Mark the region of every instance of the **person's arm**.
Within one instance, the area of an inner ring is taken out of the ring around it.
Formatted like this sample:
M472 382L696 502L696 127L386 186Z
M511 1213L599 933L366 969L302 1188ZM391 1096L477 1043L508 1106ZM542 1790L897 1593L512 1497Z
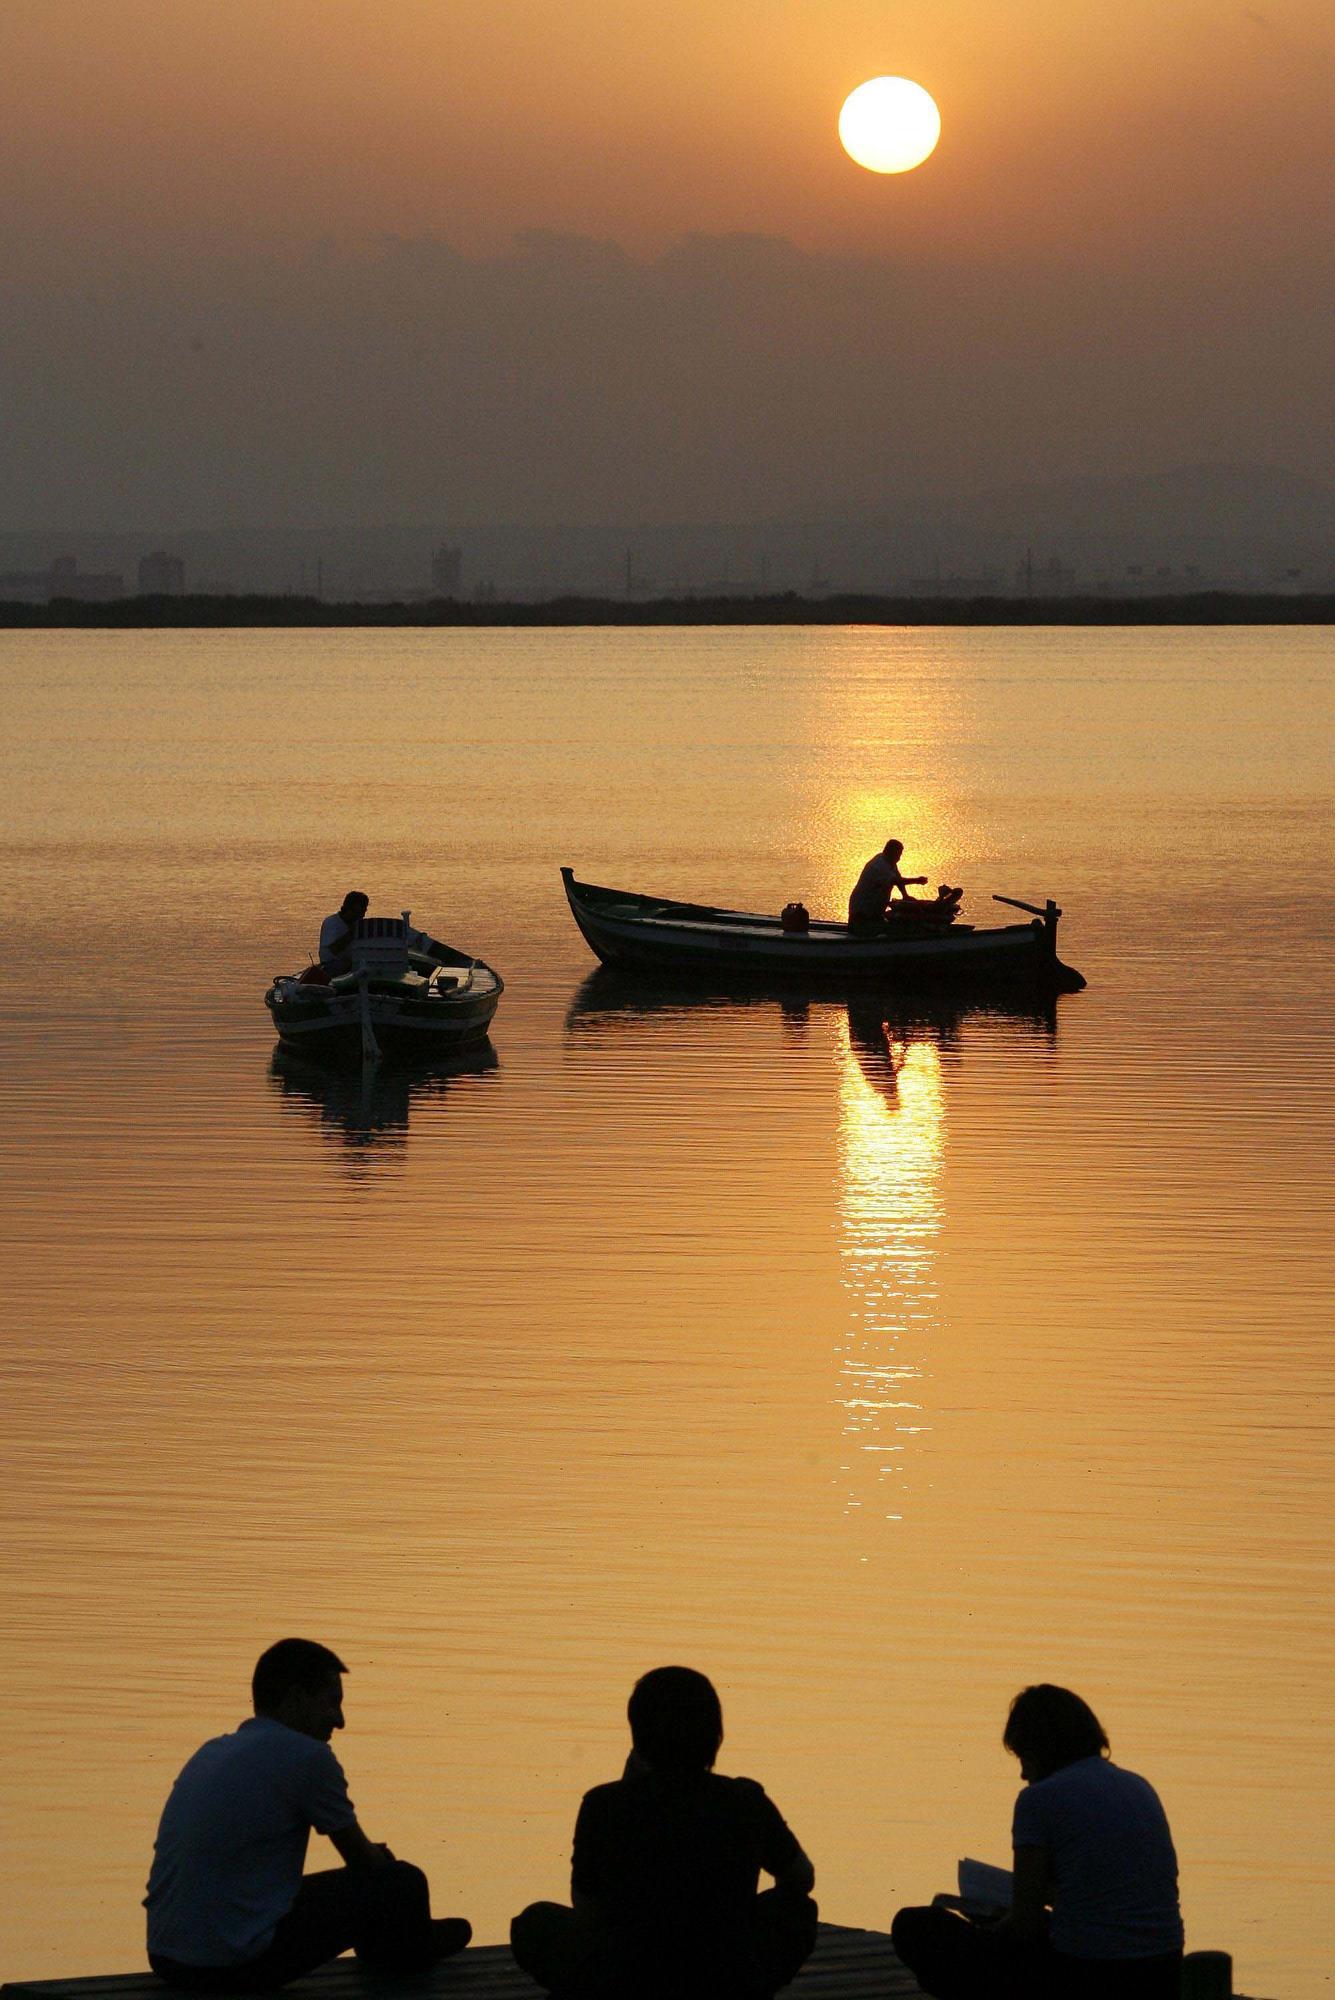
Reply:
M332 1832L328 1836L343 1861L350 1867L380 1868L392 1864L395 1858L388 1846L371 1842L358 1823L354 1821L351 1825Z
M1013 1884L1011 1912L1002 1926L1010 1935L1022 1941L1033 1941L1042 1937L1045 1930L1049 1891L1049 1866L1047 1849L1036 1846L1017 1845L1013 1850Z
M759 1854L761 1867L774 1879L775 1888L781 1895L799 1898L809 1896L814 1888L815 1874L813 1865L774 1803L760 1786L753 1786L759 1818ZM752 1785L753 1781L741 1780L741 1784Z
M814 1893L815 1875L814 1867L808 1856L799 1847L795 1855L774 1874L775 1889L783 1896L806 1897Z
M591 1804L587 1794L577 1814L572 1850L571 1879L571 1904L575 1910L587 1915L595 1913L602 1908L599 1856L601 1849L598 1826L597 1802Z

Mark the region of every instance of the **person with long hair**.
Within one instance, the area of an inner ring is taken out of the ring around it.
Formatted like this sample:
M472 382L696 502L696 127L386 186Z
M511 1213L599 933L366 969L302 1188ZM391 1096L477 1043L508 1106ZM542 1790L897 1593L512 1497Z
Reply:
M907 1908L897 1913L891 1930L895 1949L926 1993L942 2000L1151 2000L1178 2000L1183 1942L1176 1857L1165 1811L1148 1781L1110 1761L1108 1736L1091 1708L1074 1691L1047 1683L1026 1687L1012 1701L1002 1742L1019 1761L1023 1783L1013 1814L1013 1898L1009 1914L998 1924L975 1923L950 1907Z

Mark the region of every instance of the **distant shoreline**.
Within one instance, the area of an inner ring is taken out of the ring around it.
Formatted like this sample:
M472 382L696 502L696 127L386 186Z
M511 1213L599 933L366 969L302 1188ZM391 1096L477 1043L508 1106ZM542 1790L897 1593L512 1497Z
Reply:
M451 600L360 602L328 602L307 596L236 594L125 597L98 603L64 598L42 603L0 602L0 629L142 629L256 627L533 627L701 625L1100 626L1326 624L1335 622L1335 592L1283 594L1218 591L1148 597L911 597L854 593L811 598L792 593L745 597L664 598L640 601L566 595L539 602L470 602Z

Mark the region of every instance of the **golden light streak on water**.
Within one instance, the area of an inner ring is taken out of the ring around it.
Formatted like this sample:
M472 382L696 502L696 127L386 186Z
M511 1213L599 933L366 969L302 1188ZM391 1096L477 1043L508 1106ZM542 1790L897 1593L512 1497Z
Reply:
M842 1366L844 1431L848 1447L849 1505L898 1517L907 1503L911 1446L925 1426L922 1389L938 1307L936 1256L942 1221L941 1183L945 1130L939 1051L932 1039L905 1039L865 1005L849 1012L839 1083L838 1211L843 1282L850 1308Z

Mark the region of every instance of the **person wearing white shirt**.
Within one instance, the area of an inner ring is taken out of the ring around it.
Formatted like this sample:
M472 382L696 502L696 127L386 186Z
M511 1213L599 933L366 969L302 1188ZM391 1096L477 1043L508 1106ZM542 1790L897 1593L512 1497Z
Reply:
M892 1926L892 1942L925 1993L947 2000L1121 2000L1178 2000L1183 1950L1176 1856L1164 1808L1149 1781L1110 1762L1108 1736L1089 1705L1071 1690L1050 1683L1023 1689L1012 1702L1002 1742L1019 1759L1024 1787L1015 1801L1012 1830L1014 1870L1010 1913L998 1924L973 1923L952 1908L938 1905L900 1910Z
M252 1684L254 1714L233 1732L206 1742L183 1766L161 1815L146 1896L148 1957L153 1971L170 1985L201 1993L271 1991L351 1949L371 1968L390 1973L420 1972L465 1948L472 1931L463 1919L432 1919L426 1875L365 1836L329 1738L344 1725L341 1676L348 1670L333 1652L309 1640L288 1638L267 1649L255 1667ZM311 1829L329 1837L345 1866L307 1875L303 1868Z
M369 898L361 891L351 891L346 894L338 911L327 917L321 925L318 950L319 962L332 977L356 969L350 950L357 925L366 914L369 904Z

